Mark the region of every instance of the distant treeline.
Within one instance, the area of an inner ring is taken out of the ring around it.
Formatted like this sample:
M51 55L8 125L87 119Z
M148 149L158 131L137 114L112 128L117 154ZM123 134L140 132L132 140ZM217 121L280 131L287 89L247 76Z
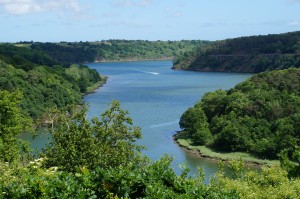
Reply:
M189 40L175 41L155 41L133 40L105 40L107 41L89 42L71 42L49 43L43 43L35 42L31 43L25 42L17 43L20 45L24 45L37 51L45 53L55 60L63 64L92 62L95 61L127 61L136 60L159 59L164 59L168 58L171 59L175 56L184 56L188 52L194 50L199 46L205 46L210 44L212 42L198 40L194 40L188 41Z
M51 67L55 65L59 65L59 62L54 59L44 52L43 51L35 50L31 49L30 46L26 45L3 44L2 44L0 44L0 59L8 64L10 64L17 68L19 68L27 71L32 69L37 66L42 65L48 66Z
M212 45L204 46L199 46L197 50L187 53L183 56L178 56L174 61L173 69L178 69L202 71L251 72L256 73L264 71L268 71L276 69L285 69L291 67L300 67L300 31L296 32L281 34L274 34L262 36L254 36L223 40L214 42Z

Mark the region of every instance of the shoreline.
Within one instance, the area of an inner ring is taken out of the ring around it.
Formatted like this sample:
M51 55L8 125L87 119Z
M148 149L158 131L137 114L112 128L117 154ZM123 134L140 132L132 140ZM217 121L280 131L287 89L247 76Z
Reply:
M86 92L82 94L84 95L82 96L84 96L91 94L96 92L94 91L101 87L105 84L106 84L107 81L109 77L108 76L104 76L100 75L101 76L101 80L90 87L88 87Z
M216 161L223 161L227 162L231 160L241 160L247 165L260 166L258 167L265 166L278 165L281 163L277 160L271 160L259 159L250 155L250 154L246 153L236 152L222 153L216 152L204 146L193 146L189 144L188 140L185 139L175 138L178 133L172 136L174 141L178 146L186 151L186 152L198 155L199 157Z
M198 69L181 68L177 68L173 66L170 68L173 70L186 71L201 72L206 72L211 73L209 72L216 73L234 73L249 74L257 74L254 71L250 72L252 71L248 72L250 71L239 71L223 70L213 70L208 68Z
M172 136L173 140L179 147L183 149L187 152L199 156L199 158L203 158L208 159L215 161L223 161L227 162L231 160L242 160L245 164L246 165L252 166L256 166L260 167L264 165L280 165L279 161L273 160L269 160L259 159L252 156L250 160L249 161L250 154L244 153L230 152L232 153L221 153L213 151L210 149L204 146L193 146L189 144L188 140L184 139L176 138L176 136L181 132L178 132ZM94 90L96 90L101 87L107 82L108 76L103 76L101 75L102 80L89 87L87 92L83 94L83 96L91 94L97 92ZM171 60L169 59L149 59L145 60L136 60L104 61L100 61L95 63L108 62L125 62L146 61L152 61L167 60ZM212 151L214 155L210 155ZM238 154L243 154L240 156L236 154ZM207 150L202 150L202 149L206 149Z
M165 57L161 58L156 58L140 59L137 58L136 60L135 58L129 59L113 60L95 60L94 63L102 63L117 62L131 62L146 61L161 61L170 60L170 61L174 59L174 57Z

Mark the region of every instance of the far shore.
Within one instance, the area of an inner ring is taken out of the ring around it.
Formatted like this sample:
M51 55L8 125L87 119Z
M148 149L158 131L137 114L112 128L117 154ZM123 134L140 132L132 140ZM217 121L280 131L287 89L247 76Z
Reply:
M97 63L101 63L114 62L130 62L145 61L160 61L169 60L173 60L174 57L164 57L160 58L154 58L142 59L134 58L128 59L112 60L104 60L106 59L100 60L96 60L93 62Z
M195 146L191 145L189 140L187 139L176 138L176 133L173 137L174 141L181 147L187 150L187 152L188 152L199 155L199 157L219 161L225 161L227 162L231 160L241 160L247 165L261 166L265 165L267 166L276 165L280 165L280 162L277 160L272 160L260 159L253 156L247 153L241 152L232 152L226 153L213 151L213 150L205 146Z

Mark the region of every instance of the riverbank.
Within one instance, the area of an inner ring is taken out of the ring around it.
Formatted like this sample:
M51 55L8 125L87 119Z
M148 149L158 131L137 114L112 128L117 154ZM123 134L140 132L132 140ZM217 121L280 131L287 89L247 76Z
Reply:
M146 61L159 61L172 60L175 58L173 57L163 57L159 58L147 58L149 59L141 58L130 58L126 59L112 60L104 60L106 59L100 60L95 60L95 63L99 63L114 62L131 62Z
M280 162L277 160L272 160L260 159L253 156L247 153L241 152L228 152L230 153L217 152L205 146L192 146L189 139L177 138L176 137L176 133L173 137L174 141L181 147L187 149L189 152L198 154L199 156L203 158L212 159L218 161L222 160L223 161L237 160L241 160L245 162L245 164L254 165L260 165L258 166L267 165L269 166L274 165L280 165Z
M103 86L106 82L108 78L109 77L105 76L101 75L101 80L91 86L87 88L87 91L83 94L86 95L87 95L91 93L94 93L96 89L97 89Z

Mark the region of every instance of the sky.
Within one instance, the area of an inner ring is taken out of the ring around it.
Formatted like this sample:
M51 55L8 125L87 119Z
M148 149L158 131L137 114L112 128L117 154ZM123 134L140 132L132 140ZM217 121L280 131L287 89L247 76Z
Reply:
M0 42L7 42L30 41L40 42L81 41L98 41L112 39L148 40L152 41L161 40L219 40L244 36L274 34L296 31L300 31L300 0L0 0Z

